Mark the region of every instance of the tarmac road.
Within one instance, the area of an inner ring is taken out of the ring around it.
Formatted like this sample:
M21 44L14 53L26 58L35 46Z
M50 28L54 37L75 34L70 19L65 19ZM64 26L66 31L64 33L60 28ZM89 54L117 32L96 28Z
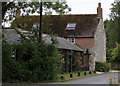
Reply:
M114 84L118 84L118 82L117 79L118 81L118 76L120 81L120 72L109 72L107 73L100 74L98 75L90 76L86 76L79 79L72 80L67 82L53 83L49 83L43 84L39 83L25 84L11 84L7 83L9 84L5 84L2 86L82 86L80 84L84 85L85 86L90 86L91 83L91 86L97 86L95 85L100 86L104 86L99 84L105 84L103 85L108 86L110 82L110 77L116 77L114 78L116 79L112 78L116 81L117 81L117 82L114 82Z
M119 73L117 72L107 72L109 73L99 74L101 75L90 76L84 77L79 79L66 82L60 83L59 84L109 84L110 82L110 77L113 77L111 76L115 77L115 79L113 78L116 82L114 82L114 84L118 84L118 80L117 82L119 76L119 81L120 79L120 71ZM55 83L57 84L59 83ZM120 84L120 83L119 82L119 84Z

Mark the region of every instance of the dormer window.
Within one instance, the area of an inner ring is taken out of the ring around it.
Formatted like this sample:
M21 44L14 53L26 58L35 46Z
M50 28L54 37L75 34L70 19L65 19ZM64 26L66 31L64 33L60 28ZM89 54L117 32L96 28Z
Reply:
M76 23L68 23L66 29L67 30L74 30L76 26Z
M32 25L34 26L31 28L35 29L40 27L40 26L39 22L37 25L37 23Z

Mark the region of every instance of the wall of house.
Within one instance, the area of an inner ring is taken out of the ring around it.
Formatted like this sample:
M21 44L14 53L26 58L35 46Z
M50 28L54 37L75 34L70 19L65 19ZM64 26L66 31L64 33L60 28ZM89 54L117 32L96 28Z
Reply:
M95 39L93 38L75 38L75 43L81 47L85 49L85 48L91 50L95 45ZM92 70L94 71L95 69L95 61L94 52L93 49L90 53L93 55L90 55L89 60L89 70L93 71ZM68 39L66 38L65 38L66 40ZM86 59L85 57L84 59Z
M95 68L95 61L104 62L106 62L106 36L103 22L103 19L100 19L97 29L95 35L95 46L94 47L90 49L90 53L92 53L92 55L90 57L90 70L94 70Z
M94 39L95 38L75 38L75 43L79 45L84 48L90 49L90 48L94 47L95 42Z

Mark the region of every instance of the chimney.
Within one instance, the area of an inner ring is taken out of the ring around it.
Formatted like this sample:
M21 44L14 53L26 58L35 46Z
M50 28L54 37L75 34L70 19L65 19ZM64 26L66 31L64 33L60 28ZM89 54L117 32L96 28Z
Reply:
M101 3L98 3L97 12L97 17L99 18L103 18L102 13Z

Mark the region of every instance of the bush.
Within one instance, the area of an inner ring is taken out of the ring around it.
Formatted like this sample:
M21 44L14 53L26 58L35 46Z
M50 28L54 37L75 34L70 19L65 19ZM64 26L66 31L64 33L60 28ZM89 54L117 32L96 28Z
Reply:
M3 43L3 75L3 82L39 82L47 80L47 81L50 80L54 81L56 79L59 69L58 64L60 61L61 53L60 55L56 47L52 44L48 44L42 43L42 46L40 52L39 49L39 44L35 42L24 41L20 44L16 45L12 45L5 42L6 43ZM16 50L16 55L17 53L16 59L11 58L13 48L17 49Z
M102 62L96 62L95 66L95 70L101 72L109 72L109 71L111 68L111 64L110 63Z
M2 77L3 75L2 80L4 82L9 82L7 81L12 82L14 82L16 80L17 82L18 78L20 80L22 73L21 75L22 71L21 73L22 68L20 64L13 59L11 57L12 53L12 49L13 49L12 45L8 43L5 43L7 42L3 40L2 47L3 45L2 52L2 58L3 56L2 61Z
M111 63L104 63L104 69L105 71L103 72L109 72L111 69Z

